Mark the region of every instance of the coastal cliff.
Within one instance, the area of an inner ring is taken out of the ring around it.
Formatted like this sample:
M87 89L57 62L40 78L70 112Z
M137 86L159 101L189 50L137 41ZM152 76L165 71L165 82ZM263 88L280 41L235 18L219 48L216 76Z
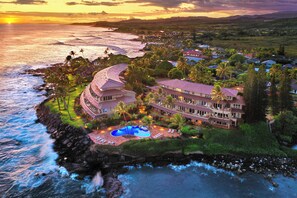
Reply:
M278 185L272 181L275 174L281 174L292 177L297 172L296 167L297 162L296 159L276 157L267 156L266 157L228 155L205 155L201 152L191 153L186 155L181 152L171 152L158 156L134 156L122 154L119 150L113 149L110 150L106 147L94 144L87 135L89 132L82 128L76 128L62 123L59 115L51 113L49 109L45 104L47 100L36 107L38 121L47 126L48 132L55 141L54 146L55 151L60 155L57 161L60 166L64 166L69 172L74 172L78 173L82 176L87 175L92 175L101 170L105 179L104 186L107 190L107 197L118 197L123 191L121 183L117 178L118 174L127 171L126 166L141 164L150 163L154 166L165 166L169 164L188 164L193 160L209 164L216 167L235 172L239 174L249 171L261 174L276 187Z

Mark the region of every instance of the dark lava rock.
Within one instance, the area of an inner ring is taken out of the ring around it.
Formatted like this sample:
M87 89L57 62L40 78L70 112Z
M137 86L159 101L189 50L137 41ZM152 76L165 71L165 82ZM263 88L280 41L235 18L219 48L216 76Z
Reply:
M103 186L106 190L106 196L109 198L117 198L121 196L123 194L124 190L122 184L118 179L117 176L116 176L112 174L107 174L109 175L104 176L104 186Z

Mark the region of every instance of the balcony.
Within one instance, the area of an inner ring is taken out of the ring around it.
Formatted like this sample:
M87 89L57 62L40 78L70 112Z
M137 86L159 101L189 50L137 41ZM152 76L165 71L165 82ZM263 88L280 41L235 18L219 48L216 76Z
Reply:
M186 112L181 110L177 108L171 108L162 104L161 102L157 103L153 103L150 105L156 108L164 111L168 113L174 114L179 113L183 115L185 117L191 119L195 119L199 120L208 121L208 120L210 117L210 115L203 116L198 114Z

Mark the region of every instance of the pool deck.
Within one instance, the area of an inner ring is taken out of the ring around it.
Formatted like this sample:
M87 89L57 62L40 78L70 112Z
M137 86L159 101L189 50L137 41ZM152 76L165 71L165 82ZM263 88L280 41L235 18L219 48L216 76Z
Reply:
M131 140L150 139L172 138L175 138L180 136L180 134L175 129L173 133L169 133L169 128L167 128L155 125L152 125L150 129L148 130L151 132L151 136L146 138L140 137L125 137L119 136L115 137L110 134L113 130L119 129L124 127L122 126L118 126L108 127L107 129L101 130L95 130L91 133L89 135L90 138L94 143L102 145L110 145L117 146L123 143ZM142 125L138 120L138 125Z

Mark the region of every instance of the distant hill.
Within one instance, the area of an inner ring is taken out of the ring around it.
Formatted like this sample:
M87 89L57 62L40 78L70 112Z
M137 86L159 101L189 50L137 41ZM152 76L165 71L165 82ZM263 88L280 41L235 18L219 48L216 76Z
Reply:
M114 28L119 32L126 32L139 35L144 34L150 35L161 30L168 32L176 31L181 32L184 38L192 38L192 34L196 32L196 42L205 43L220 47L242 49L251 49L259 47L271 48L278 49L280 45L284 45L286 49L287 54L291 56L297 56L297 48L296 44L297 40L297 12L278 12L264 15L256 15L234 16L222 18L196 17L176 17L164 19L145 20L137 19L126 20L117 22L111 22L101 21L85 24L98 27Z
M250 21L273 20L291 18L297 18L297 11L290 11L286 12L278 12L269 14L259 15L240 15L221 18L212 18L199 16L195 17L175 17L163 19L157 19L149 20L135 19L125 20L116 22L112 22L102 21L86 23L86 25L105 26L115 26L121 24L152 24L169 23L184 22L188 23L193 21L205 23L226 23L242 21Z
M297 11L295 12L280 12L262 15L252 15L234 16L222 18L213 18L197 16L198 17L175 17L163 19L144 20L140 19L133 19L115 22L101 21L89 23L81 24L78 25L89 25L99 27L117 28L117 31L139 33L139 31L169 30L173 30L186 31L190 29L194 29L206 31L226 29L243 28L270 28L270 22L274 27L281 28L287 28L291 27L295 28L297 24Z

